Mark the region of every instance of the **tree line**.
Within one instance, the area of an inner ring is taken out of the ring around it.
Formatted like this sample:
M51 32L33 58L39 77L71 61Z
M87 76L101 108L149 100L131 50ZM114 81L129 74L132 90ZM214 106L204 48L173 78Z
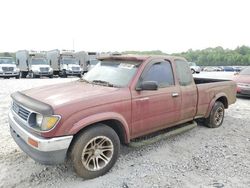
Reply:
M130 54L151 55L171 55L180 56L185 58L189 61L192 62L196 62L198 65L203 66L224 66L241 65L246 66L250 65L250 47L246 46L243 45L232 50L230 49L225 49L221 47L209 48L208 48L201 50L193 50L191 49L185 52L179 53L168 54L163 52L159 50L147 51L125 51L121 53L123 54ZM15 58L15 53L3 52L1 54L0 52L0 57L3 56L11 56Z
M185 58L189 61L192 62L196 62L198 65L203 66L222 66L243 65L245 66L250 65L250 47L246 46L240 46L235 49L231 50L232 49L225 49L221 47L209 48L208 48L201 50L193 50L191 49L185 52L179 53L168 54L163 52L159 50L149 51L126 51L122 53L124 54L131 54L152 55L171 55L180 56Z

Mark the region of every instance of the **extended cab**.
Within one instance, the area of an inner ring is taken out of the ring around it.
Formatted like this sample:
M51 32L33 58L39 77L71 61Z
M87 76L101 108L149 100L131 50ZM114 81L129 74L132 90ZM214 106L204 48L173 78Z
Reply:
M121 143L128 143L133 139L156 131L200 118L203 118L206 125L211 128L219 127L223 123L224 115L224 109L236 101L236 84L232 81L209 79L193 78L188 64L185 59L177 57L112 56L111 57L99 58L100 62L81 79L74 82L42 87L14 93L11 96L13 100L9 116L10 131L14 139L21 149L36 161L45 164L54 164L63 162L69 156L78 175L87 179L96 177L105 174L114 164L118 157Z

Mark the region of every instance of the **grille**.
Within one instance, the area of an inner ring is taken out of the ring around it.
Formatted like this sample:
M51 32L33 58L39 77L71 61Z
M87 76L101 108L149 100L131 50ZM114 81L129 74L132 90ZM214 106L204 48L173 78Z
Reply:
M79 71L80 69L80 67L72 67L72 71Z
M14 67L2 67L2 70L7 72L8 71L13 71L14 69Z
M15 113L21 118L26 121L27 121L30 113L31 112L27 110L21 106L14 102L13 103L12 108Z
M41 67L40 70L42 72L48 72L49 70L49 68L45 67Z

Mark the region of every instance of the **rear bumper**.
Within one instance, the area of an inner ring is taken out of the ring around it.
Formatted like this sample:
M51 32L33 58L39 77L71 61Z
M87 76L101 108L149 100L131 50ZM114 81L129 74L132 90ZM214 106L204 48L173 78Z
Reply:
M9 119L10 131L13 138L19 147L28 155L33 159L38 162L42 164L57 164L62 163L65 161L68 149L71 142L73 138L73 136L66 136L47 139L34 135L27 131L18 124L15 120L11 111L9 114ZM37 147L34 146L29 143L28 139L32 139L38 143Z

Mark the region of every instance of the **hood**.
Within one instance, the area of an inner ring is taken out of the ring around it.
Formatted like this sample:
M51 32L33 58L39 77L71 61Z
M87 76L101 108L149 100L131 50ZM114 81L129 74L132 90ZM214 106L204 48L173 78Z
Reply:
M102 96L111 95L111 93L116 91L120 89L118 88L110 87L106 87L98 85L94 85L83 82L77 81L72 82L48 86L45 86L28 90L22 92L24 93L24 94L29 96L42 102L46 103L50 105L55 109L59 108L66 105L78 104L84 102L84 103L87 108L87 103L92 102L90 103L94 103L90 105L92 105L96 104L96 102L88 100L91 99L96 98Z
M237 83L243 83L250 84L250 75L237 75L232 79Z

